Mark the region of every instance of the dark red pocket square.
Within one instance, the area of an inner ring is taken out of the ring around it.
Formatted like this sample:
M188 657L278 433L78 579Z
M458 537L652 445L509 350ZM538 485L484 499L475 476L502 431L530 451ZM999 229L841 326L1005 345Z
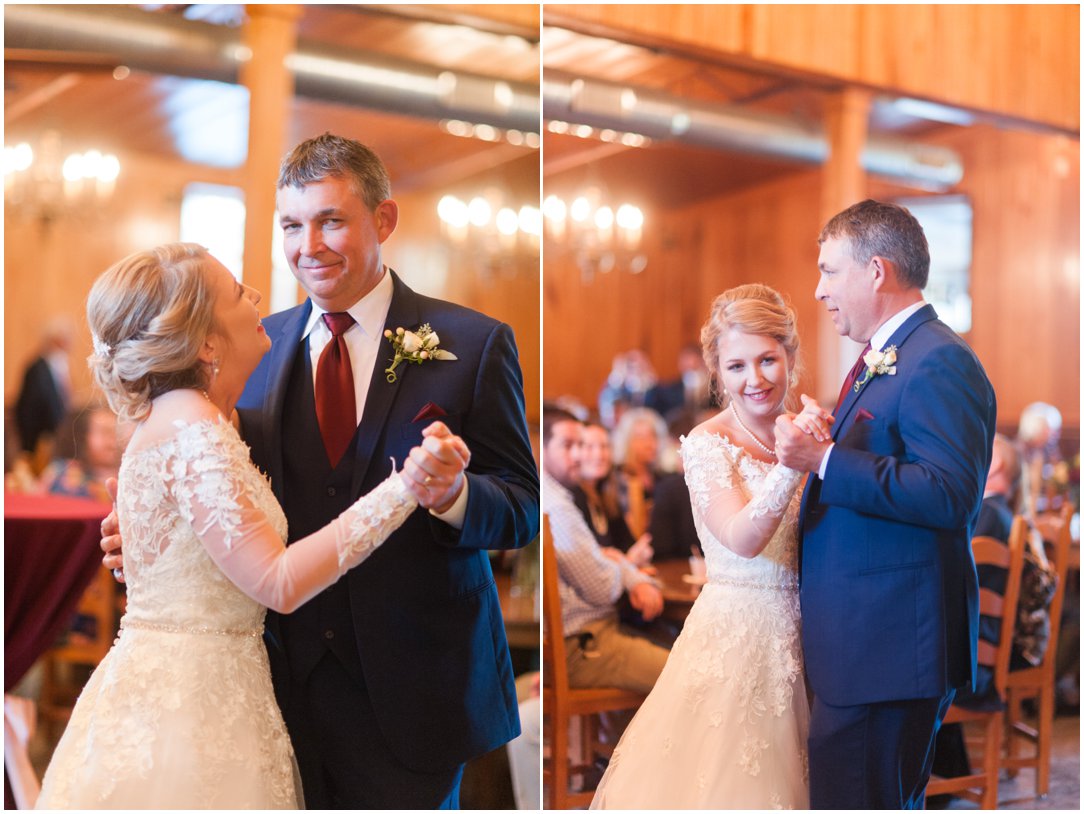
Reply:
M857 413L855 421L857 423L873 420L874 418L873 414L863 408L860 408Z
M446 411L432 401L430 401L422 408L414 418L412 424L427 419L434 419L443 417L447 415Z

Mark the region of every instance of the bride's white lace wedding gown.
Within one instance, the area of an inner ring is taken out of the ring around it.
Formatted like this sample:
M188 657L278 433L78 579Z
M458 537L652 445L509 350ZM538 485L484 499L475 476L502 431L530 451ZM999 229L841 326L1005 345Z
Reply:
M698 535L705 553L708 580L692 608L659 679L620 740L594 798L592 808L625 809L737 809L808 808L807 732L809 715L801 653L796 532L800 473L756 460L721 435L700 432L682 439L682 454ZM748 560L725 547L710 529L726 529L730 519L747 506L742 522L780 524L761 554Z
M225 420L191 422L175 421L175 436L126 455L120 470L117 506L121 521L128 602L119 637L84 689L44 778L38 808L298 808L301 800L289 738L274 696L262 633L266 605L287 611L303 603L366 558L418 505L395 473L322 530L285 548L286 520L267 482L250 461L249 450Z

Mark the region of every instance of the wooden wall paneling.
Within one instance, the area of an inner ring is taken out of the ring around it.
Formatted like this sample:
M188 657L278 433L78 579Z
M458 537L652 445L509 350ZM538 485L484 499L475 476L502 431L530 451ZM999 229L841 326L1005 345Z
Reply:
M830 5L816 4L805 6L757 4L744 6L747 22L747 38L742 48L742 53L767 63L776 63L817 73L835 76L855 76L861 68L861 50L863 46L862 7L854 5ZM698 37L698 45L711 45L709 28Z
M968 195L973 207L973 251L971 281L974 326L965 337L982 362L998 396L998 423L1001 428L1015 428L1024 405L1039 399L1057 405L1067 427L1079 427L1080 341L1079 141L1062 136L998 130L989 126L964 129L950 128L928 139L957 150L963 158L966 175L954 191ZM871 185L871 195L885 197L914 193L882 182Z
M184 186L193 181L239 185L239 174L136 154L122 155L122 169L111 201L98 208L61 215L47 223L15 207L5 207L4 295L5 309L4 338L4 402L10 404L17 395L26 363L37 353L42 323L54 316L67 316L76 329L70 364L76 403L90 397L90 382L85 360L91 351L85 316L86 297L93 282L105 269L128 254L179 238L180 208Z
M528 421L539 420L541 365L539 299L539 258L535 252L520 250L510 255L512 262L508 267L489 267L483 257L458 248L443 234L436 204L444 193L468 199L487 186L498 183L516 206L527 204L538 206L538 155L531 154L503 166L498 178L487 174L441 189L393 194L400 207L400 219L396 230L384 245L384 261L419 293L456 302L509 324L515 334L524 380L524 391ZM434 325L434 331L441 332L440 326Z
M815 302L817 239L819 228L820 173L812 169L663 214L645 226L645 249L650 257L647 269L636 278L626 274L602 275L586 286L572 263L547 250L543 274L545 333L545 398L572 395L593 407L615 354L637 346L646 352L662 379L676 374L676 356L683 343L699 341L699 333L715 295L742 283L763 282L786 295L797 311L807 369L800 386L812 394L818 340L808 327L816 325L821 307Z
M645 45L690 52L725 62L758 63L760 67L879 88L1075 132L1079 130L1079 4L1064 5L827 5L723 4L662 6L584 5L546 7L546 21Z

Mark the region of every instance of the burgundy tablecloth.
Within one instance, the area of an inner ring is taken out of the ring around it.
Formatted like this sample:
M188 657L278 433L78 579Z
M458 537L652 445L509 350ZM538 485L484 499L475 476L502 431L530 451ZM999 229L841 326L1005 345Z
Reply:
M49 495L4 494L5 626L5 692L11 689L64 630L82 594L101 565L100 522L110 511L110 506L89 500Z

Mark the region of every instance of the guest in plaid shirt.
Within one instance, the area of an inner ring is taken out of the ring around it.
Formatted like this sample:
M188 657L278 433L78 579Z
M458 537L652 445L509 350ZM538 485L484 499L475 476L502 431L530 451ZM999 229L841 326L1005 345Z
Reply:
M616 604L626 590L631 603L648 622L658 616L664 604L659 588L619 552L602 552L569 490L577 484L582 448L582 423L568 411L547 407L543 414L544 477L544 511L549 519L557 561L564 633L568 650L569 684L574 687L613 686L646 693L655 685L669 651L643 638L627 634L619 629Z

